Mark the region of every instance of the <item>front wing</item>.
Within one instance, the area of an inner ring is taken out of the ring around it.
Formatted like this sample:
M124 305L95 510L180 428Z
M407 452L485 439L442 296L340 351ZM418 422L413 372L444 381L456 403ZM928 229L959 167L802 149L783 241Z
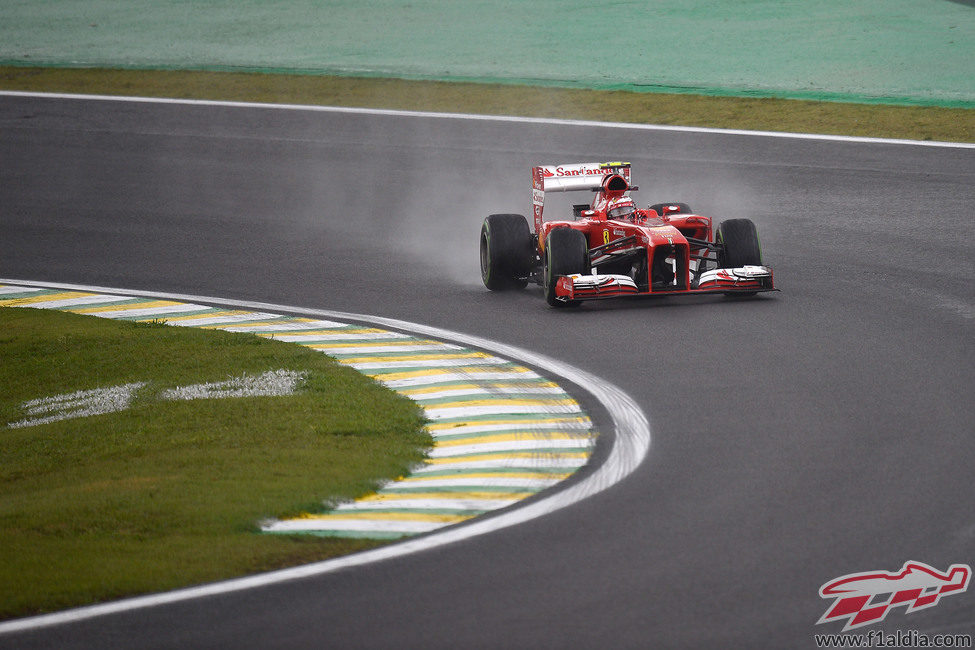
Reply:
M760 292L775 291L772 269L764 266L745 266L740 268L716 269L702 273L696 285L686 289L679 288L649 291L640 291L631 277L625 275L607 274L586 275L578 274L560 277L556 285L555 291L557 299L565 302L642 295L673 295L677 294L736 293L750 294Z

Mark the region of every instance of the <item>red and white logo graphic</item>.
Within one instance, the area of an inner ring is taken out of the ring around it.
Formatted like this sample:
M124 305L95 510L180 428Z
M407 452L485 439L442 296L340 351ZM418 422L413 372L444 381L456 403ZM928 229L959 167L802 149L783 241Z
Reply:
M820 619L817 624L846 619L845 631L882 621L893 607L906 606L906 614L937 605L942 596L962 593L967 590L971 574L970 565L954 564L943 573L923 563L911 561L905 563L900 572L874 571L845 575L825 583L819 590L819 595L825 599L836 598L835 602Z

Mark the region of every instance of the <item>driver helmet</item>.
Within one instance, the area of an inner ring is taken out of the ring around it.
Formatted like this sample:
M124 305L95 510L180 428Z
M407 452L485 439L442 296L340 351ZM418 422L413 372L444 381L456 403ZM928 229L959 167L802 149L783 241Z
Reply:
M608 219L617 220L632 220L635 216L635 205L632 199L628 197L620 197L610 201L606 211Z

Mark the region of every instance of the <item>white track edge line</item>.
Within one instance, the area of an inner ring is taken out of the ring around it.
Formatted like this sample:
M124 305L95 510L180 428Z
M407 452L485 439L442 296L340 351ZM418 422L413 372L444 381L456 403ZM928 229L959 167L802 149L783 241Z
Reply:
M567 488L530 503L482 520L478 520L417 539L411 539L372 550L301 566L198 586L72 609L43 615L0 622L0 634L44 628L112 614L245 590L323 574L407 555L486 534L536 518L571 505L611 487L633 472L647 457L651 442L649 421L639 406L621 389L587 372L555 359L510 345L440 328L393 319L352 313L171 293L165 293L71 284L18 280L0 278L0 284L109 293L187 301L200 301L214 304L368 322L471 345L523 361L569 381L590 393L608 411L615 433L613 445L605 461L590 474Z
M409 117L454 119L605 128L696 133L863 143L905 145L950 148L975 149L974 143L877 138L873 137L767 131L664 125L606 122L600 121L474 114L326 106L190 99L37 92L0 90L0 96L123 102L225 107L256 108L283 110Z

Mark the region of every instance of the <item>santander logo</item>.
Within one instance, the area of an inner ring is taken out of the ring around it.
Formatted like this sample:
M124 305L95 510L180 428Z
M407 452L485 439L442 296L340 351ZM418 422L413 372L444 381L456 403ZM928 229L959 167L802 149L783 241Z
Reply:
M543 174L545 178L558 177L589 176L597 176L608 175L612 173L611 169L597 169L580 166L559 166L553 169L547 166L542 168Z
M872 571L845 575L825 583L819 590L820 598L836 599L816 624L845 620L844 631L883 621L892 608L904 606L908 614L937 605L943 596L959 594L967 590L971 575L971 566L963 564L952 565L943 573L921 562L909 561L898 572Z

